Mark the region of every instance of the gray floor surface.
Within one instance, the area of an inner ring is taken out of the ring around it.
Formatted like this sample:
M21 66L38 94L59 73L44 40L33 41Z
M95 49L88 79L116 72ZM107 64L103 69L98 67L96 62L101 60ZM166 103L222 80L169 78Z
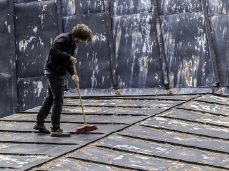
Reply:
M222 97L209 94L202 95L179 95L157 96L111 97L86 97L83 101L86 116L88 124L96 124L99 128L98 130L84 134L75 134L76 128L83 125L83 119L79 101L76 96L65 97L63 110L61 118L61 128L66 131L71 133L71 137L59 138L50 137L50 135L33 130L33 126L40 106L9 116L0 119L0 170L42 170L65 171L73 170L85 171L89 170L102 171L136 170L137 171L147 170L168 171L210 171L229 170L229 103L227 97ZM45 123L48 128L51 127L51 120L49 115Z

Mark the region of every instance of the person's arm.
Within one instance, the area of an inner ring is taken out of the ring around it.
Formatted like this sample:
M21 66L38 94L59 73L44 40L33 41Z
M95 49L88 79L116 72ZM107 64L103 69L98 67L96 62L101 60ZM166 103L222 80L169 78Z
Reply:
M68 73L72 76L72 80L76 83L79 83L79 78L74 72L73 64L74 65L76 64L70 63L69 64L67 68Z
M73 63L71 62L70 62L67 67L67 71L71 76L74 75ZM75 65L75 64L74 63L74 65Z
M72 79L76 84L79 83L79 77L78 76L74 74L73 76L72 74Z

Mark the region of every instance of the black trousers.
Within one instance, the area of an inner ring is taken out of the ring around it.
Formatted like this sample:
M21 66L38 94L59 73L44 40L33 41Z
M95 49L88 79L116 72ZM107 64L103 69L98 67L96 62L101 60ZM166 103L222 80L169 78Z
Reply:
M51 74L47 74L46 76L48 83L48 90L47 95L45 99L42 104L37 116L37 124L42 125L44 124L44 121L47 117L51 108L52 108L51 115L51 119L52 125L51 130L54 131L60 128L60 118L62 110L64 93L64 79L62 79L58 78Z

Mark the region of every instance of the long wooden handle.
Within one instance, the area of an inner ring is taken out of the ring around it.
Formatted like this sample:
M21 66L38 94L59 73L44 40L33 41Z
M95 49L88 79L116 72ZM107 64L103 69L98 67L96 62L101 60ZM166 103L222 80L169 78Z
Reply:
M78 82L76 83L79 96L80 100L81 107L83 115L84 121L85 126L86 124L86 119L83 106L82 99L81 97L79 83ZM77 75L77 72L75 64L73 64L74 72L75 75Z

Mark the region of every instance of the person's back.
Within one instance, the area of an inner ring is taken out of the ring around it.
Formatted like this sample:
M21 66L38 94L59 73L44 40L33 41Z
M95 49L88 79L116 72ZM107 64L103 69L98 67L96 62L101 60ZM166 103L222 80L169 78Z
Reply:
M71 32L67 33L63 33L57 36L53 42L46 59L45 61L45 65L44 66L46 70L59 77L65 76L66 75L66 71L68 71L71 76L72 74L73 76L74 72L70 59L71 57L74 53L75 45L73 37Z

